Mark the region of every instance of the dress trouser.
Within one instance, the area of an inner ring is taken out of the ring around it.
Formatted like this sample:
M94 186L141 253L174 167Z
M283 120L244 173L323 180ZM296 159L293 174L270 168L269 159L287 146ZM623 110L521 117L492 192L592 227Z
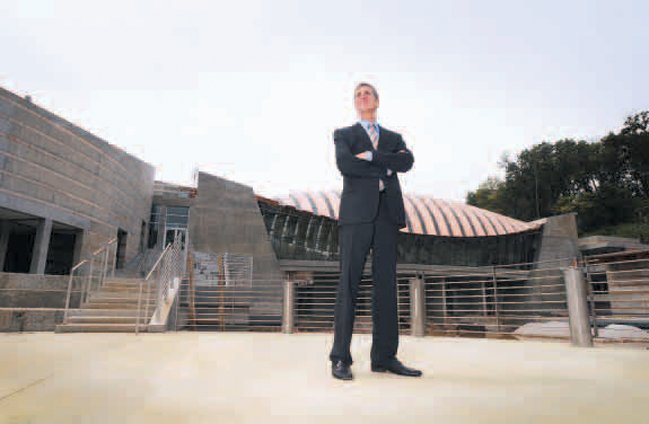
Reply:
M372 273L373 277L372 308L373 332L371 355L372 363L379 364L396 357L398 346L398 328L396 278L396 248L399 227L390 221L384 192L380 196L377 218L369 223L343 225L339 226L340 274L334 314L334 342L330 357L331 362L341 360L347 364L353 364L350 349L359 286L368 252L372 247Z

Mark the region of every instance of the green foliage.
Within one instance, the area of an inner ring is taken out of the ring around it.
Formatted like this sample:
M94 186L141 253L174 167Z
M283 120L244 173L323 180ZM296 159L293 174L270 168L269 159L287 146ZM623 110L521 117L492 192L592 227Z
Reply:
M502 205L500 203L502 199L499 195L499 190L504 183L495 177L491 177L481 184L475 192L469 192L467 195L466 203L499 213L503 213Z
M599 235L613 236L639 239L640 242L649 244L649 224L645 223L622 223L617 225L601 227L583 234L584 237L588 236Z
M562 213L577 212L580 231L591 232L603 228L616 228L620 225L632 222L645 225L649 220L649 111L644 111L627 118L623 127L618 133L611 133L597 142L576 141L571 139L559 140L553 143L543 142L522 151L514 160L503 156L500 165L505 171L504 181L491 177L481 184L476 191L467 193L466 203L527 221Z

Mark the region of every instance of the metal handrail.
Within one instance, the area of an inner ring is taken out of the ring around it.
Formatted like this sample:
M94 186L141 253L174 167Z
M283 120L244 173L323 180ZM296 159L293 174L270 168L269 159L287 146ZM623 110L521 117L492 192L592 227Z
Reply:
M103 265L100 271L100 278L97 283L97 288L102 286L107 274L109 250L110 246L114 245L113 257L111 274L114 278L114 271L115 273L117 250L117 236L105 242L103 246L93 252L92 253L89 259L84 259L72 267L70 273L68 287L66 297L66 303L64 313L64 323L67 319L69 310L71 293L72 289L72 284L74 273L86 263L90 263L87 279L84 286L82 283L82 286L79 301L79 306L88 299L89 294L95 289L93 286L93 274L95 257L104 252Z
M167 301L170 282L173 278L177 277L176 272L179 265L178 262L180 258L179 253L181 249L181 241L178 237L173 243L168 245L161 253L144 280L140 281L138 297L137 316L135 332L139 334L141 315L142 292L145 284L147 288L147 296L144 314L145 319L149 319L149 309L152 293L155 291L157 296L156 308L159 314L163 302ZM152 290L152 281L158 289ZM152 278L155 273L155 278Z
M65 307L64 316L64 321L67 320L68 313L70 301L73 278L74 272L78 269L83 265L89 261L87 260L83 260L80 262L71 269L69 279L68 287L67 291Z
M111 274L114 278L114 272L116 265L117 244L116 246L117 237L114 237L107 242L93 253L91 257L91 267L88 277L88 284L86 285L87 289L84 294L84 300L87 300L91 292L101 288L105 280L107 272L109 247L114 244L115 246L113 257ZM99 274L99 278L96 284L96 287L93 286L93 273L92 273L95 257L100 256L103 251L104 257L101 263L102 265Z
M157 269L161 262L163 258L167 253L171 247L171 243L163 250L149 272L147 274L144 280L140 280L139 287L137 310L137 315L135 333L139 334L140 323L141 315L141 306L143 285L146 283L147 285L147 304L145 310L145 317L148 317L148 307L150 302L150 298L151 286L150 279L153 274Z
M153 273L156 269L162 260L167 251L171 248L172 244L169 244L162 252L159 256L158 258L145 278L145 280L149 280Z

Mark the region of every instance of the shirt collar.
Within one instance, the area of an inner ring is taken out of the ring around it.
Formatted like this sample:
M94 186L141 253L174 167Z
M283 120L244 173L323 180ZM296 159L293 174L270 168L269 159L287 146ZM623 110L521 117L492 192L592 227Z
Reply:
M360 119L359 122L363 127L365 130L369 130L369 126L372 124L374 124L377 131L377 132L379 131L379 127L378 122L374 121L374 122Z

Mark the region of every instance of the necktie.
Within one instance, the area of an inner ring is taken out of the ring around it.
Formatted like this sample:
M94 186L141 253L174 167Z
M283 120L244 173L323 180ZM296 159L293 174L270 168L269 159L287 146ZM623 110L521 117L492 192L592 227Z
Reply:
M370 137L373 146L375 150L379 147L378 146L379 135L376 129L375 124L370 124L369 126L368 133Z
M368 129L368 133L373 146L376 151L378 149L378 145L379 135L376 128L375 124L371 123L370 124ZM383 181L379 178L379 191L383 191L384 189L384 185Z

